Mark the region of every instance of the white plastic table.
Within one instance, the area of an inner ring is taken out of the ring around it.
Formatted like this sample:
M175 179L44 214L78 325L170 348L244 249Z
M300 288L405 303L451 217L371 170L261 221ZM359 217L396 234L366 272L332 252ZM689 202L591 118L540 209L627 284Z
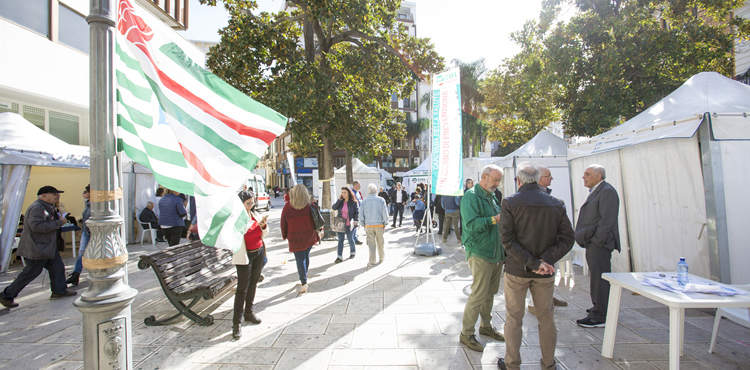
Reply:
M750 294L727 297L711 294L694 294L688 295L670 292L651 286L645 286L640 283L644 278L645 272L637 273L605 273L601 276L611 284L607 317L601 354L605 357L613 358L614 344L618 321L622 287L670 307L669 344L669 356L670 370L679 370L679 359L683 352L684 314L685 308L750 307ZM690 274L690 277L698 277Z

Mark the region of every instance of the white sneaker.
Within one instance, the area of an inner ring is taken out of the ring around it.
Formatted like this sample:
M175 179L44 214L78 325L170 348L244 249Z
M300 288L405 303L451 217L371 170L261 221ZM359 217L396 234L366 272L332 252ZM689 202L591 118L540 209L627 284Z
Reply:
M300 287L299 293L305 293L307 292L308 284L305 284Z

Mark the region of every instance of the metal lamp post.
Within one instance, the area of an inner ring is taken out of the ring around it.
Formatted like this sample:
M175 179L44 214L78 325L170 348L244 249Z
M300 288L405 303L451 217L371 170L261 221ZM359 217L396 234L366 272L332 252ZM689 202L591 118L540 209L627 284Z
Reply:
M83 315L82 323L84 356L84 369L132 369L131 304L138 291L128 286L126 264L128 260L128 253L125 242L123 208L121 167L116 151L115 71L112 58L114 54L117 10L117 2L113 0L90 0L90 14L86 19L90 26L90 146L91 216L87 222L92 236L82 259L83 265L89 274L89 288L73 303Z
M418 152L419 158L421 163L421 151L419 149L419 145L420 141L419 138L416 138L415 141L415 145Z

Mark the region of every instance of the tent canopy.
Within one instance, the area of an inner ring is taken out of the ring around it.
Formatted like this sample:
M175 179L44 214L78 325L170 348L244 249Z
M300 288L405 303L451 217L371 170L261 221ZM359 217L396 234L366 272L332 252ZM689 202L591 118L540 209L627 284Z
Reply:
M356 158L352 158L352 172L356 174L377 174L379 177L380 173L377 168L369 167L362 162ZM346 174L346 166L342 166L341 168L335 171L335 174Z
M566 159L567 153L568 142L561 138L546 130L542 130L530 140L518 149L494 163L502 168L513 167L514 159L516 159L516 164L527 160L537 162L539 159L561 157Z
M426 159L417 167L411 170L404 173L403 175L404 177L409 176L426 176L428 175L430 170L431 161L430 159Z
M0 113L0 164L24 165L89 168L89 147L72 145L68 144L44 131L17 114L13 113Z
M568 150L568 160L659 139L692 137L702 121L705 113L713 114L712 121L714 135L727 138L731 136L736 139L750 139L737 131L741 131L743 114L749 110L747 97L750 93L750 86L739 83L716 72L703 72L693 76L680 87L646 110L621 125L591 139L580 143L571 145Z

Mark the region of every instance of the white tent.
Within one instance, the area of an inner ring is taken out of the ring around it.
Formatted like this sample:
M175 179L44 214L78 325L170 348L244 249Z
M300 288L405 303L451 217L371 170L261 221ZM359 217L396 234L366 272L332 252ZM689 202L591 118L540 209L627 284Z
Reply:
M481 171L486 165L491 164L495 164L503 158L501 157L473 157L469 158L463 158L463 183L465 184L466 179L471 178L477 183L481 178Z
M352 164L353 180L359 181L361 185L361 192L365 198L367 195L367 188L370 183L372 183L379 187L381 182L380 178L381 176L379 169L373 167L369 167L356 158L352 158ZM351 186L351 184L347 184L346 177L346 166L342 166L341 168L335 171L334 176L335 184L339 189L344 186L347 185ZM338 189L336 192L331 194L331 198L334 200L338 198L340 192Z
M542 130L530 140L515 151L495 162L499 167L503 168L504 174L501 189L504 197L517 192L517 186L514 180L518 164L528 161L546 167L550 170L553 180L550 186L552 190L551 195L563 201L566 205L567 213L572 222L573 213L570 188L571 184L567 158L567 150L568 142L546 130Z
M0 181L2 185L0 225L0 272L5 273L10 262L11 250L20 216L29 176L32 166L64 167L73 168L89 168L89 147L70 145L52 136L26 120L20 115L13 113L1 113L0 118Z
M613 271L674 271L679 257L686 257L691 273L731 283L750 283L750 270L743 265L750 259L750 249L745 244L750 238L750 217L746 214L750 199L747 190L747 170L750 164L750 87L712 72L705 72L693 76L685 84L645 111L621 125L588 141L572 145L567 149L572 173L578 175L590 164L597 163L606 167L608 182L616 188L620 197L620 229L623 252L613 258ZM574 181L574 209L576 214L587 196L587 189Z
M422 183L429 184L431 179L429 178L431 161L430 159L426 159L417 167L403 174L402 185L405 191L409 194L415 191L418 183Z

